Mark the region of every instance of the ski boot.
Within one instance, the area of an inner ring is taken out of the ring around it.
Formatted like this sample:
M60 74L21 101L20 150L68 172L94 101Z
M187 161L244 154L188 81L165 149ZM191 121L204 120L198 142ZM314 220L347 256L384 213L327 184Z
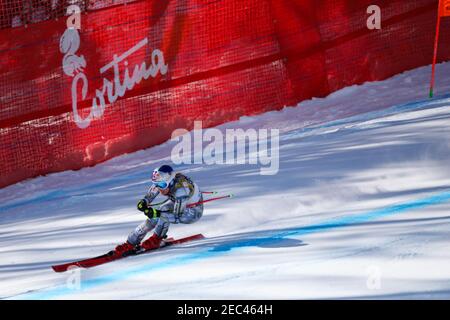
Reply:
M159 237L155 232L150 238L141 243L140 247L145 250L149 250L156 249L164 245L163 241L164 237Z
M128 242L122 243L124 244L119 245L112 251L114 256L126 256L131 254L135 252L136 250L136 246L132 244L127 241Z

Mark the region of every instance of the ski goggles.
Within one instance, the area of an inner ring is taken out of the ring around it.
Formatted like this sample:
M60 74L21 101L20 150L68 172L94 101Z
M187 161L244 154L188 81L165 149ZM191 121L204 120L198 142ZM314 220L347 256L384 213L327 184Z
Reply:
M153 182L154 185L158 188L162 189L166 189L168 186L167 182L163 181L159 181L161 182Z

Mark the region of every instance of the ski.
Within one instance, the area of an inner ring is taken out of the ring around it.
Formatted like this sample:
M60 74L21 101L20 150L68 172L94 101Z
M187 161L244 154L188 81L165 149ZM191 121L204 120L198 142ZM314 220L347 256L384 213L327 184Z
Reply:
M113 261L132 256L149 253L166 247L196 240L204 239L204 236L201 234L195 234L197 235L189 236L184 238L176 239L168 239L164 241L165 244L161 247L156 249L144 250L140 250L128 254L123 256L115 256L113 250L107 253L96 257L86 259L63 264L57 265L53 265L52 268L57 273L64 272L72 268L78 267L79 268L89 268L105 264Z

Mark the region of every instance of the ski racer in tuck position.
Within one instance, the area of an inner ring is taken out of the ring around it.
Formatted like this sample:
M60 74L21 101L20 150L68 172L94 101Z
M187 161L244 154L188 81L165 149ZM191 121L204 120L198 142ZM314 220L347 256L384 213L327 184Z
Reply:
M169 165L164 165L154 170L152 176L152 184L144 198L138 202L137 206L138 210L142 211L148 218L133 231L129 235L126 242L116 247L114 253L118 255L138 250L139 246L143 249L147 250L159 248L164 245L164 240L167 236L170 223L179 223L188 224L196 222L202 217L203 211L203 203L192 206L186 207L190 204L198 203L203 201L202 195L197 184L184 174L175 172ZM157 206L151 202L158 196L158 193L168 198ZM143 238L154 229L153 235L142 243Z

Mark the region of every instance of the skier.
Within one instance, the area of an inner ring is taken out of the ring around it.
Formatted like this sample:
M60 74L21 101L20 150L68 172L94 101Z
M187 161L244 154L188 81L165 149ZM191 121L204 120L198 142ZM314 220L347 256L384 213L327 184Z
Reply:
M167 234L170 223L179 223L188 224L196 222L202 217L203 211L203 203L187 207L187 205L203 201L202 195L197 184L193 182L190 178L181 173L175 173L170 165L163 165L154 170L152 176L152 185L143 199L138 202L137 206L138 210L142 211L148 218L133 231L129 235L127 240L124 244L118 245L115 249L115 254L120 255L130 251L136 250L139 246L146 250L158 248L164 244L163 241ZM151 203L160 194L166 196L166 200L157 207ZM144 237L154 228L154 233L150 238L141 243Z

